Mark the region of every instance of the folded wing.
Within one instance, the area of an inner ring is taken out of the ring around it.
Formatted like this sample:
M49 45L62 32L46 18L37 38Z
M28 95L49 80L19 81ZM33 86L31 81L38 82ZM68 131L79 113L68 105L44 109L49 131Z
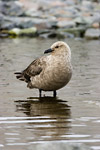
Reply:
M41 58L34 60L24 71L20 72L15 72L16 76L16 78L22 81L24 81L28 83L29 81L30 83L30 78L40 74L42 72L46 65L45 57L41 57Z

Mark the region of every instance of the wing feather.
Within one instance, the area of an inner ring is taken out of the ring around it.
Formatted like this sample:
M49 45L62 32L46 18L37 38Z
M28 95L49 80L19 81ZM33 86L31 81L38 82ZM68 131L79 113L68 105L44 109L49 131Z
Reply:
M16 73L16 78L22 81L29 82L30 82L30 79L33 75L33 77L40 74L42 72L46 65L45 57L40 57L42 58L39 58L33 61L24 71L20 72L16 72L15 75Z

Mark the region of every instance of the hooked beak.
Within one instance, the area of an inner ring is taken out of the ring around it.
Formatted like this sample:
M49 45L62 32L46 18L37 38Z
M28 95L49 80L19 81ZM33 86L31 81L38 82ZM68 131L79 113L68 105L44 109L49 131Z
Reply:
M46 50L45 49L44 54L47 53L51 53L53 50L51 48Z

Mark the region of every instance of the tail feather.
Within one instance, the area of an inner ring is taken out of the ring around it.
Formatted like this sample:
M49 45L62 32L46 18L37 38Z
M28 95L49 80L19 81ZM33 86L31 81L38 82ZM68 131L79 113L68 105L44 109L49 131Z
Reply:
M30 81L30 77L26 74L23 74L23 72L17 72L13 73L16 75L16 78L22 81L29 82Z
M16 72L13 74L16 74L16 78L22 81L24 81L25 80L23 74L20 72Z
M16 72L13 74L23 74L20 72Z

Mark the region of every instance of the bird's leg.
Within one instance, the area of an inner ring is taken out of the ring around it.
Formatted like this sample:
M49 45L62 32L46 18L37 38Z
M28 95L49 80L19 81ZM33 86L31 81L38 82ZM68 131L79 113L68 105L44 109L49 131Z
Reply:
M56 97L57 94L56 91L53 91L53 97Z
M39 97L41 97L42 91L43 90L39 89Z

